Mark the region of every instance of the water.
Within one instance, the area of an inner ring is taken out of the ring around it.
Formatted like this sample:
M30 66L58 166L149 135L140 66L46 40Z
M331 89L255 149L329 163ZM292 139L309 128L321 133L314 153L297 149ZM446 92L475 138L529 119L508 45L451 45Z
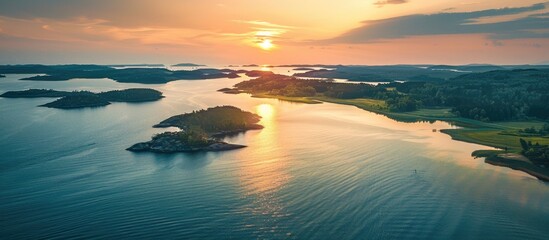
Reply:
M54 99L0 99L0 235L3 239L42 238L85 238L276 239L514 239L545 239L549 232L549 185L520 172L485 164L482 159L472 159L470 152L488 147L454 141L448 136L431 129L453 128L445 122L425 123L403 123L349 106L330 104L308 105L219 93L214 90L232 85L244 79L223 79L192 81L179 81L158 85L124 84L105 79L80 79L63 82L41 82L16 80L27 75L10 75L0 81L0 91L41 88L102 91L135 87L151 87L164 92L165 98L157 102L137 104L116 103L100 108L76 110L61 110L36 107ZM123 150L137 142L146 141L154 134L165 130L150 128L154 124L172 115L216 105L232 105L260 114L265 128L225 139L229 142L249 145L244 149L219 153L173 154L133 153Z

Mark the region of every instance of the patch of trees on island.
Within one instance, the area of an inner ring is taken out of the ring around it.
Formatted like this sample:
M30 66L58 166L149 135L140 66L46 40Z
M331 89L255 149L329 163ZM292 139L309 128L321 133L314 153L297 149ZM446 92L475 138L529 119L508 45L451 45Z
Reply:
M154 135L150 141L135 144L126 150L140 152L144 151L165 153L199 151L220 151L236 149L244 147L243 145L231 144L220 141L219 138L227 135L263 128L263 126L257 124L260 120L260 116L240 109L232 106L219 106L174 116L165 120L154 126L159 128L172 127L177 127L182 130L175 132L166 132Z

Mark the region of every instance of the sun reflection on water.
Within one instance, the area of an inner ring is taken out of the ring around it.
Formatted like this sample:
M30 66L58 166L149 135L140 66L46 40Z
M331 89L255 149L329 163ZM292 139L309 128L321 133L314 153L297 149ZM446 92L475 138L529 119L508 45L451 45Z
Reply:
M256 112L261 118L260 124L265 127L254 137L255 143L253 155L254 155L254 162L245 165L243 175L246 189L248 190L248 194L252 194L265 193L275 191L285 184L289 178L286 172L286 165L285 156L281 149L285 149L280 146L279 135L276 122L276 110L274 106L270 104L261 104L256 106Z
M274 112L275 110L273 106L269 104L261 104L256 107L256 111L258 115L262 117L262 120L271 121L274 115Z
M253 142L249 144L249 151L241 159L249 159L240 163L240 182L244 197L252 199L251 204L244 207L243 211L249 212L254 215L261 216L267 216L271 219L271 223L255 223L265 232L269 232L272 234L286 234L283 230L278 228L277 224L272 224L279 219L288 215L280 199L279 192L290 180L291 176L288 171L289 158L287 153L283 151L284 148L283 143L280 139L280 133L277 127L277 108L271 104L264 103L255 106L255 111L261 118L260 124L265 127L251 138Z

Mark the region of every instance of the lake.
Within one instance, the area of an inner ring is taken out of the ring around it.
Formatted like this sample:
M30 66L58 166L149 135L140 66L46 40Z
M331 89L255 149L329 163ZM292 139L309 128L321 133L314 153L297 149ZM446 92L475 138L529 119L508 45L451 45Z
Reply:
M313 105L291 103L270 99L255 99L246 94L232 95L215 92L221 88L231 86L247 78L182 81L153 85L119 83L106 79L80 79L58 82L21 81L17 79L31 75L9 75L0 80L0 92L33 88L103 91L136 87L149 87L163 92L166 98L156 102L135 104L116 103L100 108L74 110L49 109L37 106L54 100L45 98L29 99L0 99L0 235L4 239L70 238L195 239L480 239L546 239L549 234L549 185L521 172L490 165L471 157L471 151L488 147L451 140L449 136L432 130L455 127L445 122L403 123L350 106L325 103ZM247 148L227 152L179 154L132 153L124 149L135 143L149 140L153 134L165 131L151 126L173 115L220 105L233 105L260 115L265 128L226 138L227 142L245 144Z

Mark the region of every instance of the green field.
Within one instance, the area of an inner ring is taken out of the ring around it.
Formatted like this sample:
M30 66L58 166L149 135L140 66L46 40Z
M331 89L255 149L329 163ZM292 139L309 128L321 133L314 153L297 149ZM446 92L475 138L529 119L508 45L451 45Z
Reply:
M468 142L500 148L508 148L509 151L520 152L521 148L519 141L520 137L533 143L538 143L542 145L549 145L549 137L529 136L512 135L508 133L518 132L518 130L533 126L537 128L541 127L545 123L538 121L522 121L520 122L506 122L484 123L480 122L480 124L476 126L472 126L461 129L455 129L443 130L443 132L449 134L453 139Z

